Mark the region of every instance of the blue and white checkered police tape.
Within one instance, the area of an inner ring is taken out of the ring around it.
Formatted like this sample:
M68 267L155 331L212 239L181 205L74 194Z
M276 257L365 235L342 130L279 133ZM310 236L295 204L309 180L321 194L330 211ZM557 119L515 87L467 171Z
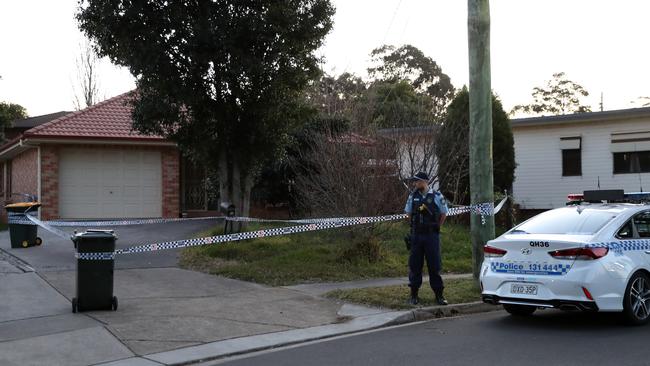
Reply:
M329 222L316 223L285 227L265 229L255 231L229 234L207 237L172 241L149 244L138 245L122 249L118 249L113 252L82 253L76 252L76 258L86 260L93 260L112 259L117 255L138 253L181 248L238 241L250 239L261 238L299 233L364 224L378 223L406 218L405 214L383 216L359 218Z
M29 225L35 225L34 223L27 218L25 213L19 212L7 212L8 216L7 218L8 224Z
M339 217L323 218L293 219L266 219L246 217L237 217L212 216L208 217L186 218L170 218L134 219L91 221L86 220L80 221L67 221L61 220L41 221L41 223L54 227L107 227L165 223L208 220L225 220L239 222L245 222L292 223L305 224L331 222L362 218L360 217ZM495 208L493 203L484 203L468 206L453 207L449 209L448 216L457 215L472 212L483 216L487 216L498 213L508 197L505 197ZM26 213L9 213L8 220L8 224L14 224L33 225L33 222L26 217Z
M61 220L41 221L51 226L60 227L105 227L124 226L150 224L154 224L191 221L210 220L222 220L226 218L223 216L212 216L210 217L184 218L171 218L163 219L159 218L145 219L115 220L93 221L65 221ZM15 217L8 217L8 224L23 224L25 217L25 213L15 213ZM33 224L30 221L29 224Z
M24 214L24 219L28 221L30 225L37 225L43 228L61 238L67 239L71 239L71 235L61 230L56 228L41 220L30 214Z
M364 217L349 217L294 220L273 220L279 222L290 222L299 223L300 225L229 234L216 236L139 245L110 252L76 253L76 258L87 260L107 260L114 259L116 255L129 254L171 249L229 242L306 232L359 225L385 222L398 220L406 218L407 214L395 214L386 216ZM495 208L492 203L479 205L453 208L449 210L448 217L468 212L476 212L480 214L496 214L503 206L507 196ZM53 227L49 222L42 221L30 215L25 215L29 220L56 235L65 238L70 238L71 235ZM244 219L251 221L264 221L263 219L245 218L233 218L237 221Z

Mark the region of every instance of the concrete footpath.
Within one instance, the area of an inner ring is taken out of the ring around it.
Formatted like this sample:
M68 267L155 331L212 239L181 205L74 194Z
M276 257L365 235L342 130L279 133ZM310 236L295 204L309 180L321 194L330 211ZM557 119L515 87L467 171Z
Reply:
M76 292L74 262L71 243L41 232L45 242L44 246L24 249L9 249L7 232L2 232L0 239L0 366L23 365L179 365L344 334L440 315L435 313L384 310L339 303L319 296L332 289L378 286L406 282L402 279L389 279L331 284L313 284L277 288L180 269L175 266L178 253L174 251L157 252L158 258L131 256L127 263L117 261L114 277L115 294L119 300L118 311L97 311L72 314L70 301ZM175 231L169 223L164 229L155 225L138 227L137 234L150 240L180 238L201 227L182 227ZM122 237L129 237L128 228L124 228Z

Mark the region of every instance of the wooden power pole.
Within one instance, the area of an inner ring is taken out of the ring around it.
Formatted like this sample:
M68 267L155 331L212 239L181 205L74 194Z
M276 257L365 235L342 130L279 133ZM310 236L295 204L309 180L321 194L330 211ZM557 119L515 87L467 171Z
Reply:
M490 54L490 25L489 0L468 0L468 33L469 55L469 93L470 123L469 146L471 204L490 202L494 201L493 190L492 122L492 104ZM495 237L494 215L484 215L474 212L471 216L471 232L473 259L473 276L478 279L481 264L483 260L483 245Z

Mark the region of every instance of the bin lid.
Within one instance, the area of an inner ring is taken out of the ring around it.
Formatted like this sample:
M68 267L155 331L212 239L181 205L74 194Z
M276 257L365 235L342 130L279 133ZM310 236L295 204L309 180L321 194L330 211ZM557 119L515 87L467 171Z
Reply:
M14 203L6 205L5 208L25 208L37 206L39 206L42 204L39 202L17 202L19 203Z
M115 237L114 230L108 229L89 229L84 232L78 233L74 235L75 238L82 237L88 238L89 237L99 237L103 238L108 237Z

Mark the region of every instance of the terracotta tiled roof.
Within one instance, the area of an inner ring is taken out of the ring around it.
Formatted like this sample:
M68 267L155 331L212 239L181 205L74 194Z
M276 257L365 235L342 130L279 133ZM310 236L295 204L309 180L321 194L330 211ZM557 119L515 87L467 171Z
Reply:
M136 140L163 140L164 138L160 136L143 135L132 129L131 107L127 102L133 92L131 91L109 99L79 111L71 113L28 130L24 134L24 138L70 138L93 139Z

